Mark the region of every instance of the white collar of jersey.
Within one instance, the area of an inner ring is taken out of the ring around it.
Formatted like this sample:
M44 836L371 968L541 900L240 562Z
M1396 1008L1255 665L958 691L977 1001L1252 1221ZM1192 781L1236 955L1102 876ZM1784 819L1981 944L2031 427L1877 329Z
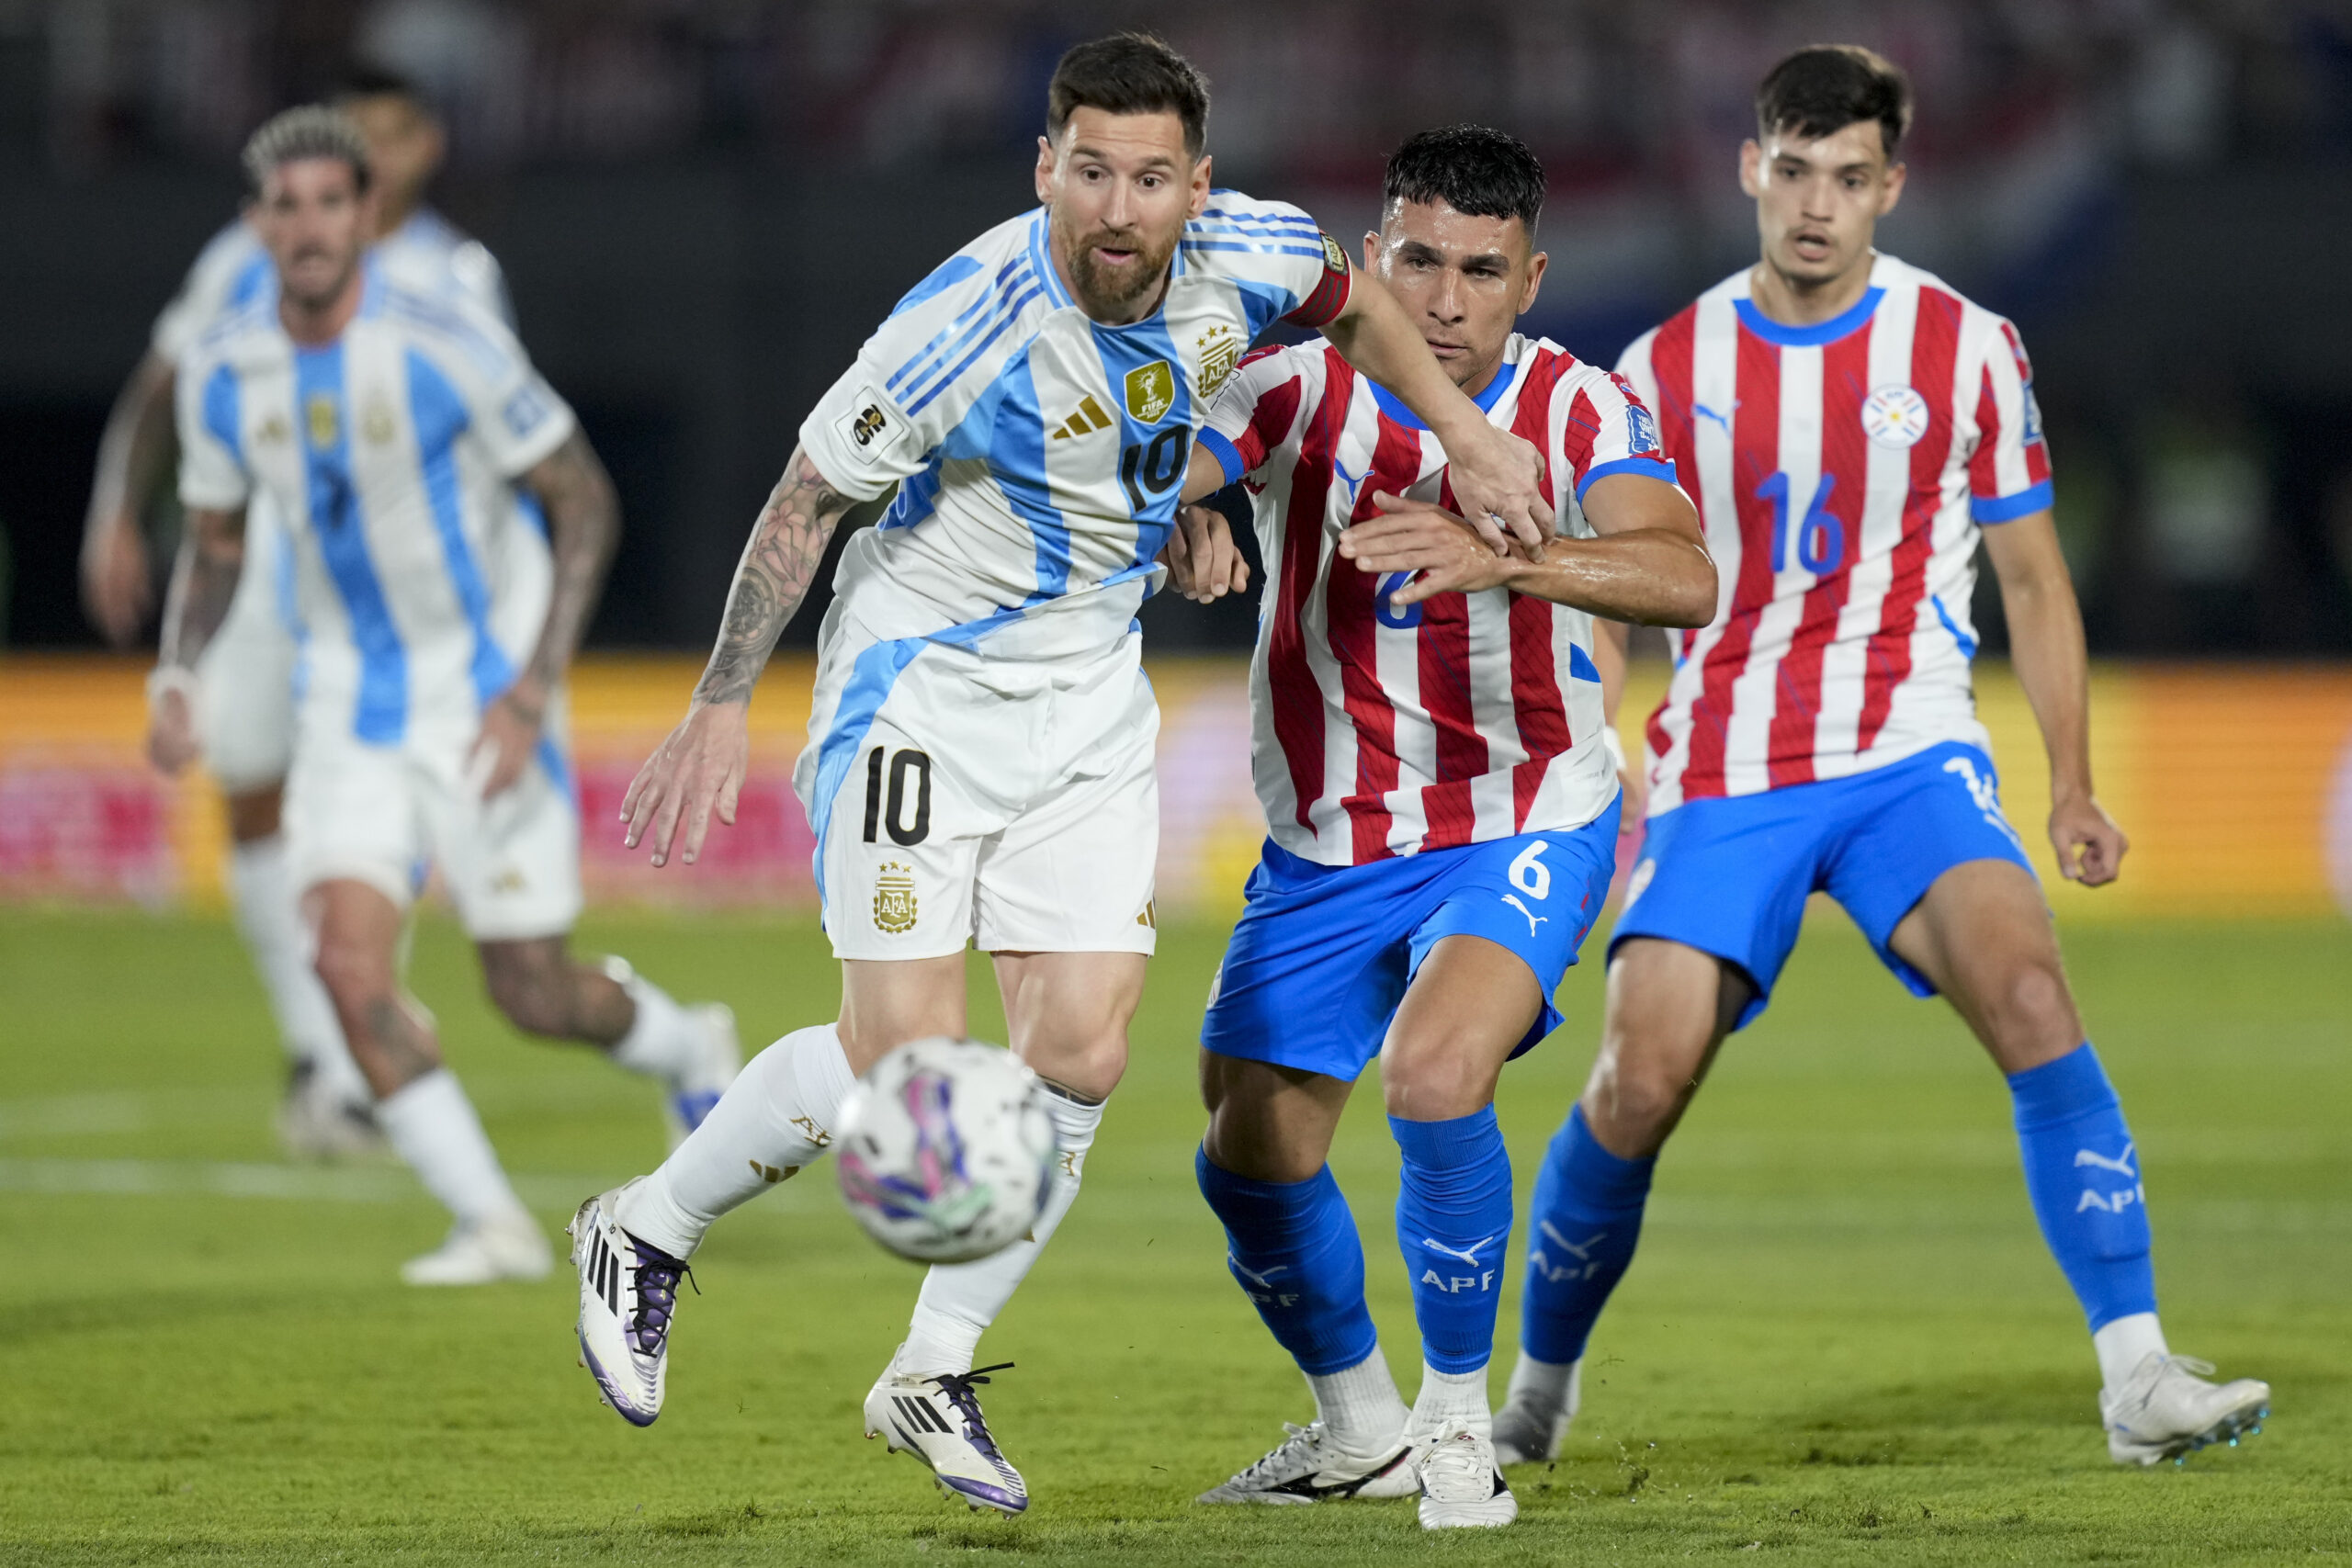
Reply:
M1473 399L1483 413L1490 414L1516 382L1524 360L1518 334L1506 344L1505 355L1485 389ZM1367 383L1383 415L1409 430L1424 430L1428 426L1389 389L1375 382Z

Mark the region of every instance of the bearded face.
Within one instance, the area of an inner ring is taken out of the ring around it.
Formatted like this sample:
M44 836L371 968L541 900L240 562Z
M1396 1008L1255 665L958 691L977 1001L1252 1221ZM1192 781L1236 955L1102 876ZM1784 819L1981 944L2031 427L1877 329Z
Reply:
M1182 220L1155 236L1138 225L1119 229L1099 227L1070 237L1069 248L1072 289L1090 316L1106 321L1131 317L1165 279L1182 231Z

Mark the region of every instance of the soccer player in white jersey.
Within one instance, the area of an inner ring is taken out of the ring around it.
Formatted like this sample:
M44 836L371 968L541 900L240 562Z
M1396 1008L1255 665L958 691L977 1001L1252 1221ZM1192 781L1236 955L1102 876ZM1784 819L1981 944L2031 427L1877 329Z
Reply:
M1538 561L1497 555L1451 515L1445 450L1393 393L1319 344L1250 355L1216 400L1187 490L1193 496L1246 477L1267 573L1252 682L1254 771L1271 829L1202 1027L1201 1076L1210 1124L1195 1162L1201 1192L1226 1226L1231 1273L1307 1378L1317 1417L1201 1501L1290 1503L1419 1493L1426 1528L1506 1525L1518 1511L1491 1450L1486 1381L1511 1224L1511 1173L1492 1106L1500 1069L1561 1021L1551 998L1604 901L1616 856L1619 787L1593 654L1592 616L1696 626L1713 613L1715 574L1648 412L1621 380L1512 327L1535 299L1547 258L1533 247L1544 186L1538 160L1504 132L1459 125L1410 138L1387 163L1380 230L1364 237L1364 265L1403 304L1451 378L1494 422L1539 446L1559 529ZM1382 1356L1363 1295L1364 1260L1353 1217L1326 1163L1331 1137L1358 1076L1374 1058L1403 1168L1395 1219L1423 1343L1420 1393L1408 1412ZM1189 510L1180 577L1195 592L1235 584L1222 517Z
M1490 424L1446 377L1390 296L1356 279L1343 251L1298 209L1212 188L1204 143L1208 92L1197 71L1155 39L1124 34L1072 48L1053 74L1035 181L1041 207L989 231L915 286L814 412L746 547L717 649L684 720L640 773L625 804L631 843L650 836L656 864L698 851L711 809L730 820L746 764L745 705L753 682L845 510L899 487L879 526L849 541L822 635L811 735L794 778L815 830L824 926L844 971L841 1019L788 1035L752 1062L706 1122L656 1173L584 1203L574 1226L583 1357L616 1411L639 1426L657 1416L679 1273L715 1218L819 1157L853 1077L908 1040L965 1032L967 943L994 953L1013 1048L1049 1085L1063 1162L1034 1236L980 1262L931 1269L909 1334L867 1397L867 1429L923 1460L944 1487L976 1506L1019 1512L1028 1492L983 1421L972 1367L978 1344L1070 1206L1106 1099L1119 1079L1154 932L1156 707L1139 665L1135 611L1157 583L1197 428L1251 338L1281 318L1316 328L1459 447L1454 492L1498 542L1549 527L1532 447Z
M366 258L368 156L356 129L336 112L317 106L282 113L256 132L243 153L254 225L272 259L275 287L208 330L175 367L181 495L188 524L165 615L163 690L149 746L165 767L186 766L198 750L187 682L228 612L243 571L243 519L253 496L266 492L288 529L300 638L300 707L285 808L292 878L316 924L316 966L390 1143L456 1219L444 1246L403 1268L413 1284L462 1284L542 1275L552 1262L545 1236L512 1190L462 1089L442 1062L429 1015L399 985L395 950L420 863L435 863L479 950L491 996L519 1029L600 1046L618 1066L717 1095L736 1062L732 1023L723 1009L686 1010L622 965L582 966L566 951L580 903L578 822L564 746L561 681L598 594L619 525L610 483L566 408L493 314L460 298L412 295ZM519 479L545 505L553 547L524 518L513 488Z
M1521 1358L1495 1435L1506 1459L1550 1458L1577 1404L1578 1367L1593 1321L1631 1259L1655 1161L1724 1037L1763 1010L1813 891L1841 903L1895 976L1917 995L1946 995L2008 1079L2031 1207L2092 1330L2110 1454L2120 1462L2150 1464L2252 1426L2270 1397L2261 1382L2206 1382L2207 1366L2171 1355L2158 1321L2139 1161L2119 1102L2079 1021L2040 886L1998 802L1996 776L1971 694L1973 560L1981 543L2001 586L2017 672L2040 723L2052 774L2051 839L2064 876L2094 886L2114 880L2127 843L2091 788L2084 635L2052 522L2050 469L2028 361L2015 328L1929 275L1871 249L1874 224L1900 197L1910 89L1895 66L1858 47L1814 47L1781 61L1758 88L1757 137L1741 149L1740 183L1756 202L1762 257L1628 348L1620 368L1651 403L1722 569L1722 603L1711 625L1676 639L1673 681L1649 728L1648 835L1612 937L1603 1039L1587 1089L1554 1141L1536 1188Z
M277 1126L287 1149L300 1157L331 1158L380 1145L366 1083L352 1060L309 957L280 827L283 784L292 743L295 640L289 620L290 559L266 494L257 494L247 510L245 571L228 617L197 670L194 699L206 763L224 793L232 848L228 883L236 922L269 998L290 1072ZM171 459L174 365L206 328L274 288L272 265L253 226L241 216L207 243L177 294L155 321L149 350L119 395L101 445L83 551L84 595L99 627L119 647L136 639L149 609L151 566L139 513L159 485ZM444 143L439 122L410 85L390 75L367 72L349 77L336 101L366 136L376 190L374 261L389 280L414 294L467 296L512 323L501 272L489 252L423 204L424 191L439 164Z

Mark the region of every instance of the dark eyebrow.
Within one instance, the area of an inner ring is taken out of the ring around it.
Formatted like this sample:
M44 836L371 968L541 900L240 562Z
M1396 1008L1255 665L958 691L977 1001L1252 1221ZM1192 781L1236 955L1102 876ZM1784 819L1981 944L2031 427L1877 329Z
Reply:
M1412 241L1403 241L1396 248L1398 258L1423 261L1442 265L1445 259L1441 252L1424 243Z
M1109 155L1101 150L1088 145L1073 143L1069 155L1074 158L1084 157L1105 163L1110 162ZM1162 153L1156 153L1144 160L1142 167L1147 170L1158 168L1172 169L1178 166L1174 159Z

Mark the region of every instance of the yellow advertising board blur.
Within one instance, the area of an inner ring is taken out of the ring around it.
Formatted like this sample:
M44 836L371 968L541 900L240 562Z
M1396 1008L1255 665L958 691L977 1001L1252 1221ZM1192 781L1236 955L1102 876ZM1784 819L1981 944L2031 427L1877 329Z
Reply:
M2101 797L2132 840L2120 883L2096 891L2059 883L2042 826L2048 807L2046 770L2032 713L2007 668L1987 662L1976 671L1980 712L1993 737L2007 812L2041 868L2061 918L2301 916L2352 907L2352 667L2330 666L2102 665L2093 674L2094 761ZM220 900L226 840L218 793L202 778L162 780L142 761L142 667L104 658L18 657L0 660L0 899L204 907ZM636 767L684 709L698 660L630 657L585 659L572 682L572 751L582 802L583 873L592 900L713 907L813 905L809 829L790 790L790 765L806 740L812 669L808 660L778 660L763 681L752 706L753 773L734 829L717 828L702 864L657 871L619 845L617 805ZM1250 779L1246 664L1236 659L1152 660L1163 719L1159 748L1163 821L1158 903L1170 915L1229 913L1263 835ZM1635 666L1621 725L1632 748L1667 676L1663 666Z

